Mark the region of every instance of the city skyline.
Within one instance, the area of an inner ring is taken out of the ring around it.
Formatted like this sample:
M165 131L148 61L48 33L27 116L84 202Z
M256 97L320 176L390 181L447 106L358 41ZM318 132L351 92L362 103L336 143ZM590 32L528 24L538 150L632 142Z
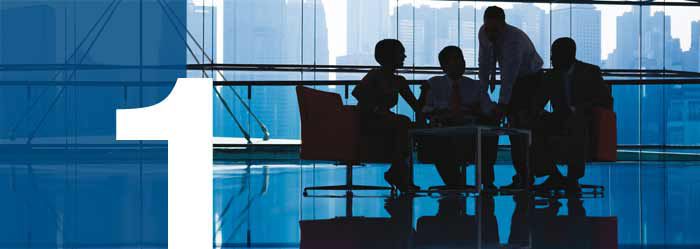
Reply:
M462 46L468 66L475 68L478 54L476 33L481 25L484 8L467 5L438 8L425 4L392 6L389 2L377 2L373 0L357 0L349 2L344 14L327 13L324 1L311 2L299 0L273 0L262 2L251 0L240 0L227 5L223 10L205 8L192 19L191 27L198 27L208 19L224 20L222 24L209 28L223 31L223 37L218 36L219 32L198 32L214 36L205 41L216 41L216 48L210 52L219 55L216 61L222 63L375 65L373 54L374 45L379 39L396 38L402 41L407 49L406 66L438 66L437 54L446 44ZM508 23L525 31L546 63L544 67L549 67L549 44L558 37L570 36L578 42L577 57L583 61L598 65L605 69L665 69L700 71L700 21L689 22L691 42L688 49L684 51L681 39L673 36L673 27L679 26L672 17L651 8L643 8L639 11L626 11L615 17L614 23L604 23L604 10L589 5L559 6L548 12L534 4L514 4L505 9ZM700 139L700 133L688 126L700 125L700 114L693 112L674 113L667 110L667 106L700 106L699 89L692 86L644 86L614 87L613 92L620 130L618 139L622 144L649 143L672 143L681 144ZM272 138L299 139L299 117L293 87L252 87L250 106L255 114L270 128ZM362 74L278 72L272 73L249 72L226 72L228 80L359 80ZM215 136L240 136L240 133L220 106L215 106ZM349 31L343 37L348 50L336 57L333 47L339 42L333 35L337 30L330 21L341 17L346 19L344 30ZM260 137L259 130L241 105L233 104L233 111L253 137ZM606 56L602 56L604 30L615 25L614 49ZM395 111L412 117L412 111L401 100ZM319 85L318 89L343 94L345 89ZM236 87L242 97L248 94L246 87ZM235 100L230 91L224 89L224 98ZM429 75L406 75L418 79L425 79ZM345 104L354 104L354 98L347 98ZM644 116L636 110L644 107ZM640 25L647 28L640 33Z
M341 0L321 0L317 1L295 0L288 2L292 3L301 1L310 3L314 2L322 8L333 18L327 18L329 58L329 64L334 64L336 58L348 55L347 35L349 31L347 13L348 7L357 3L361 3L365 0L355 0L351 1ZM692 37L689 32L692 28L692 21L700 21L700 16L691 15L692 11L688 8L674 7L664 8L660 7L643 7L642 11L663 12L670 16L672 21L677 20L671 28L671 37L680 39L680 44L682 51L690 51ZM630 12L638 12L640 8L627 6L577 4L573 5L563 4L552 4L553 11L560 9L568 10L570 5L574 11L581 6L592 6L601 13L600 23L606 23L615 22L618 17ZM600 57L603 61L614 52L616 35L615 25L601 25L601 41L600 45L601 49ZM399 6L413 6L412 2L398 1L398 7L396 1L390 1L382 2L372 1L367 3L387 5L388 8L369 9L378 13L386 12L388 16L393 14ZM415 8L425 7L438 9L455 8L456 3L433 1L415 1ZM512 9L515 5L528 6L540 9L549 15L550 10L547 4L527 4L499 3L497 4L507 10ZM190 5L203 5L224 6L232 1L220 0L190 0ZM482 9L493 3L461 3L460 8L468 7ZM218 23L223 21L223 11L217 18ZM218 43L224 43L222 37ZM220 26L218 32L223 32ZM543 57L548 53L542 52ZM461 13L465 16L470 13Z

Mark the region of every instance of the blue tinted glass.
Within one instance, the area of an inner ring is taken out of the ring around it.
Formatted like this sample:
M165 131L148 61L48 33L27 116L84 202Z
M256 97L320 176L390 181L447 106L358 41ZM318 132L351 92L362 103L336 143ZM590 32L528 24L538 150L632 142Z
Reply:
M115 109L149 106L159 102L169 93L177 78L186 77L185 66L187 62L185 41L186 7L184 0L147 1L98 0L92 1L29 1L1 0L0 6L0 165L3 182L10 183L0 187L0 196L7 204L0 207L3 222L0 226L0 248L49 248L113 246L140 247L146 245L164 248L167 244L167 149L165 142L115 141Z

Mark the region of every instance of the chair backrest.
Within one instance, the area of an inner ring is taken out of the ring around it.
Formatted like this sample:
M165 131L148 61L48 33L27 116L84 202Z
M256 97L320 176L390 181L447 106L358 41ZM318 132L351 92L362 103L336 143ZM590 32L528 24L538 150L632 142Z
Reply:
M342 101L340 95L334 93L321 91L302 86L297 86L296 89L299 107L301 122L301 132L302 140L304 140L304 136L312 133L303 131L309 131L322 125L322 117L339 110L342 105Z
M333 93L321 91L301 86L296 87L301 123L301 139L300 158L306 160L320 160L339 161L343 162L350 161L355 161L357 158L357 132L352 132L357 129L355 122L357 118L352 112L343 111L348 108L343 107L340 95Z
M297 86L296 90L298 99L301 123L301 143L300 158L306 160L319 160L338 161L346 163L355 163L364 162L381 163L390 162L393 138L385 136L375 136L371 134L363 134L361 126L361 119L360 110L354 106L344 106L339 94L321 91L301 86Z

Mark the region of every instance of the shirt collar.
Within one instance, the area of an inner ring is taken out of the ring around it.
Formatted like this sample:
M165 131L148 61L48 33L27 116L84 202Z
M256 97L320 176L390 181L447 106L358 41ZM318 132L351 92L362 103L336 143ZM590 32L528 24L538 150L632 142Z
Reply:
M461 82L463 78L463 76L461 77L457 80L456 81L452 79L447 75L444 75L445 80L447 81L448 85L450 88L453 87L453 84Z

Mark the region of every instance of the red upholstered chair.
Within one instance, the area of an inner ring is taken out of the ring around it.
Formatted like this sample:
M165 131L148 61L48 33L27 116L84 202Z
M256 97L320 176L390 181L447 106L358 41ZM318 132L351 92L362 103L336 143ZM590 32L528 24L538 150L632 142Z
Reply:
M590 131L591 133L591 149L590 159L591 161L606 162L615 162L617 159L617 138L616 119L616 115L614 111L603 108L593 107L592 112L593 118Z
M608 109L597 107L592 108L592 118L590 130L590 135L591 139L590 143L588 161L591 162L613 162L617 161L617 142L616 115L614 111ZM605 188L601 185L594 185L584 184L580 186L585 189L591 189L594 196L603 195Z
M346 166L346 183L342 185L309 187L304 189L305 196L308 190L345 190L349 192L353 190L391 190L390 187L354 185L352 179L353 166L358 166L362 163L368 162L377 163L387 163L391 161L388 143L392 141L383 137L363 136L360 131L360 113L356 106L344 106L339 94L321 91L298 85L296 89L301 121L301 144L300 159L305 160L336 161L340 165Z
M562 216L555 216L557 217L538 218L532 229L532 248L585 248L608 249L618 249L617 224L617 217L584 217Z

